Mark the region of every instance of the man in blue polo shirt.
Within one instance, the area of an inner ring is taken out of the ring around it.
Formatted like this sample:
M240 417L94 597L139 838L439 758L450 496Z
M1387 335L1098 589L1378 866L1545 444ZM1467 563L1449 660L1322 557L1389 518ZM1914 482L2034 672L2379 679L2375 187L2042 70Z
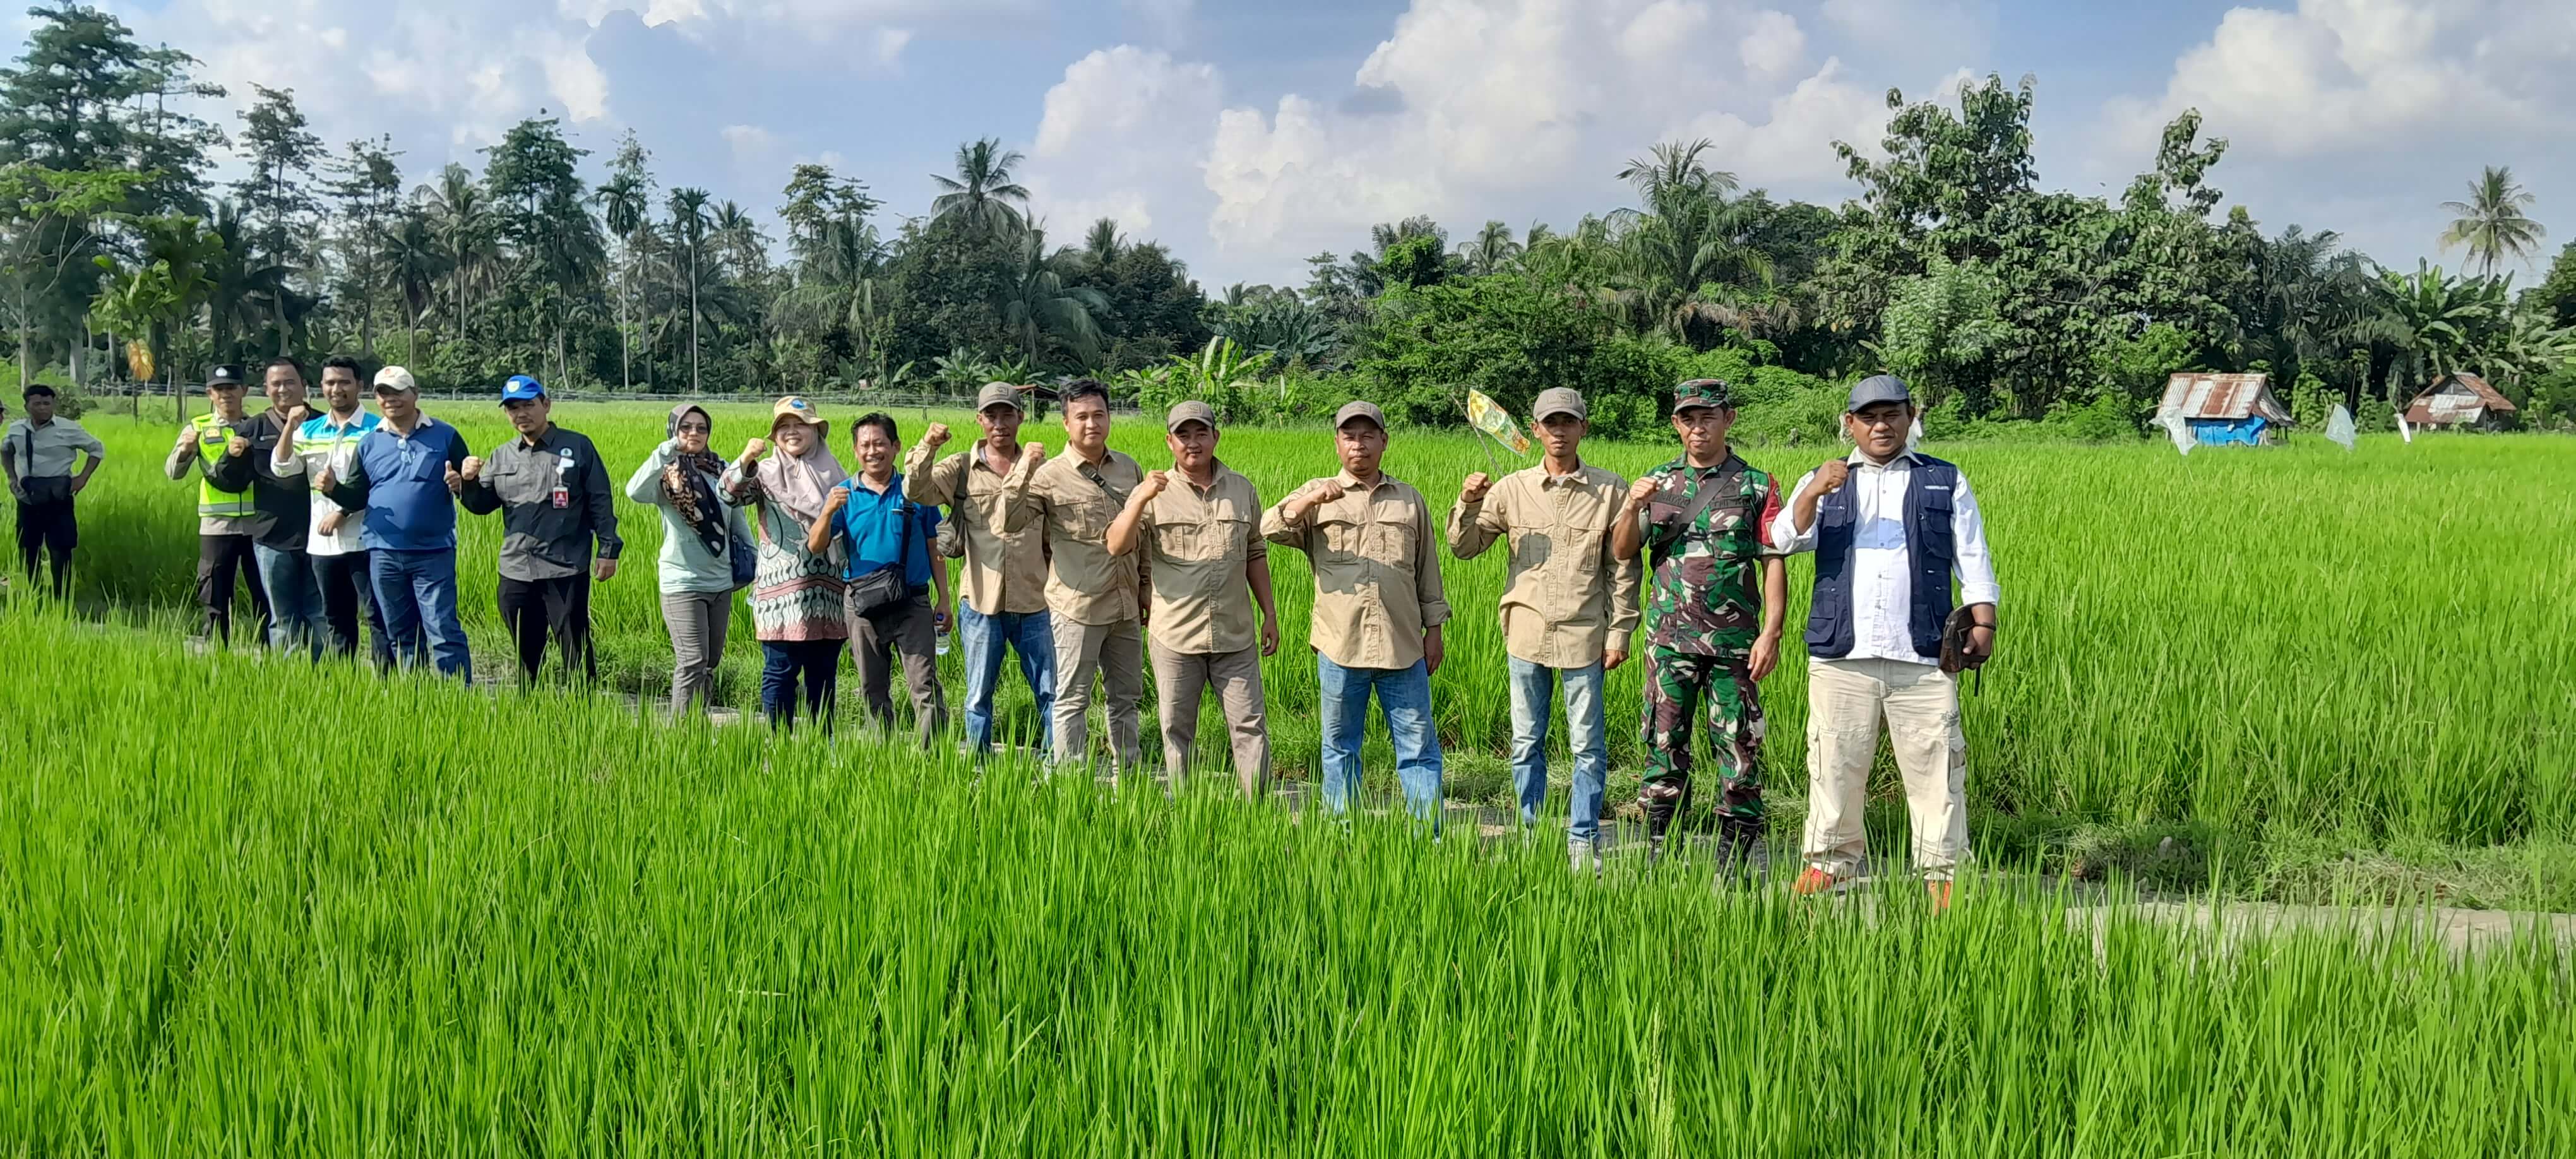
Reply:
M935 508L910 502L894 465L900 444L896 421L881 412L862 416L853 427L853 449L862 471L828 494L823 517L814 523L806 545L810 553L843 558L851 649L861 675L863 695L871 717L881 729L892 727L891 660L901 655L913 705L917 732L926 748L945 727L944 694L936 672L935 639L945 627L949 581L932 548L939 518Z
M470 654L457 612L455 495L466 485L461 470L469 460L463 437L451 426L420 413L415 379L403 367L387 366L373 380L382 423L360 439L345 480L327 463L313 478L313 488L349 512L364 512L361 540L370 557L371 580L389 639L405 665L415 663L418 652L411 643L424 633L438 672L471 681Z

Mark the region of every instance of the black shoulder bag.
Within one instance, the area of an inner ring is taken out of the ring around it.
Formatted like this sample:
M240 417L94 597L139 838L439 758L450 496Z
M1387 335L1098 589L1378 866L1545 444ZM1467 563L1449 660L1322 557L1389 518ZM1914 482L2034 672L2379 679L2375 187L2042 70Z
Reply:
M899 538L898 558L893 565L869 572L850 582L845 597L847 614L853 618L873 615L908 599L910 592L907 576L910 545L917 534L915 508L909 499L898 500L896 512L903 523L903 531Z

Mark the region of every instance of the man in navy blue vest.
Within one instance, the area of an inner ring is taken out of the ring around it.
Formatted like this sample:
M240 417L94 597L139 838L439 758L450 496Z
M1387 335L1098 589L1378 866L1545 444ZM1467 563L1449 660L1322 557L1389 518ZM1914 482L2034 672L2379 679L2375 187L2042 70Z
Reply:
M1857 447L1846 459L1829 461L1805 476L1774 524L1772 540L1786 550L1818 553L1806 640L1809 657L1809 805L1804 837L1805 870L1792 888L1803 895L1833 891L1858 874L1866 849L1862 815L1866 782L1883 719L1904 780L1912 831L1912 863L1924 874L1936 908L1948 906L1953 867L1968 856L1964 795L1965 748L1954 678L1939 667L1943 625L1958 604L1967 606L1974 621L1967 654L1976 663L1992 653L1999 591L1979 509L1965 477L1953 464L1907 449L1907 435L1917 412L1905 383L1889 374L1864 379L1851 390L1843 423Z

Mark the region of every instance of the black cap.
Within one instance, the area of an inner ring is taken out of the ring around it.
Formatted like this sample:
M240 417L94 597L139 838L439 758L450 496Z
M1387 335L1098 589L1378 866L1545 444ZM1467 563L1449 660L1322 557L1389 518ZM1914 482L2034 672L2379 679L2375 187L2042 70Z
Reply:
M231 385L246 385L246 380L243 368L236 364L221 364L212 368L206 383L208 387Z

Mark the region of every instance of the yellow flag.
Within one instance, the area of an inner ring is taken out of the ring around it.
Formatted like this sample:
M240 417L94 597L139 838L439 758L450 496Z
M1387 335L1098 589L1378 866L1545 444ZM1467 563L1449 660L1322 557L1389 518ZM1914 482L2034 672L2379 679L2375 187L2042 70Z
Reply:
M127 349L129 368L132 378L139 382L150 382L155 376L155 366L150 349L145 343L139 340L130 340Z
M1468 414L1472 424L1490 435L1517 454L1526 455L1531 452L1530 442L1504 409L1479 391L1469 390L1468 395Z

